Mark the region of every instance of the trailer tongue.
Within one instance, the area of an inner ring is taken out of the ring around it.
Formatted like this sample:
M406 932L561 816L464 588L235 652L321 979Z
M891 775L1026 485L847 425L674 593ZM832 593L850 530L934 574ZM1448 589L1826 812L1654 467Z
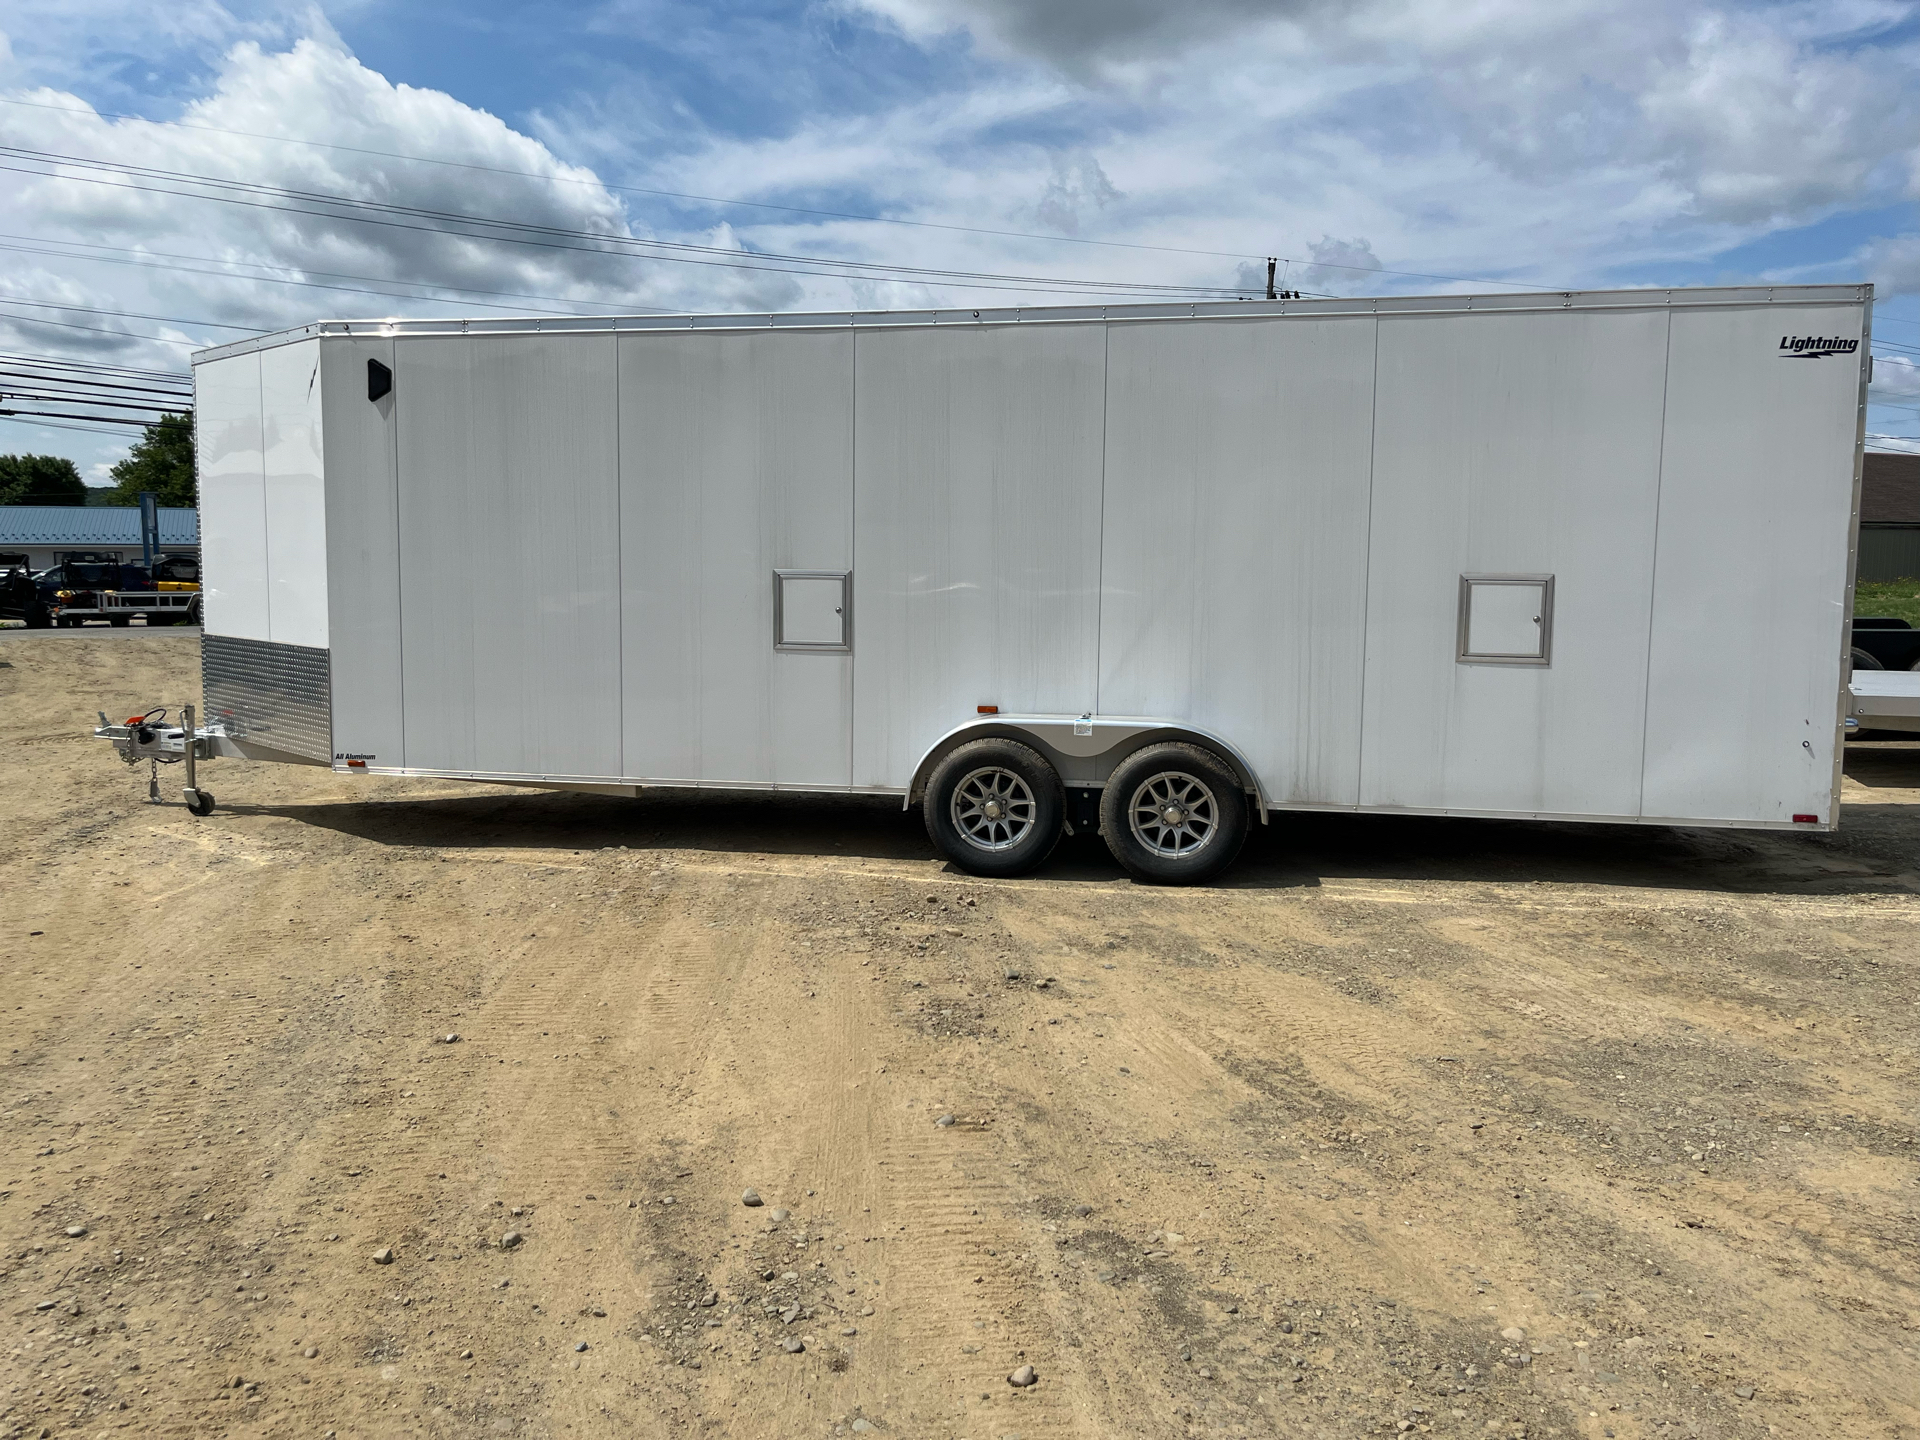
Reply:
M224 739L219 733L195 728L195 706L182 706L180 725L166 724L167 709L162 706L119 724L109 723L104 712L99 712L100 723L92 735L111 741L124 763L134 767L144 760L149 764L148 801L158 803L161 797L158 775L159 765L185 763L183 799L191 813L203 817L211 814L215 804L213 793L198 786L197 763L224 752L218 748Z

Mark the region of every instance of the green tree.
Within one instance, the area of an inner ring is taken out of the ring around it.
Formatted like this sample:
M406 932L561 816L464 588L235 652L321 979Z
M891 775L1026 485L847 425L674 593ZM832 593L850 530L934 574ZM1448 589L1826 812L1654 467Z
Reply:
M135 443L127 457L110 469L115 504L136 505L141 491L153 491L162 507L193 507L196 503L193 418L191 413L165 415L157 422L146 427L143 437Z
M66 458L47 455L0 455L0 505L79 506L85 504L86 488L74 463Z

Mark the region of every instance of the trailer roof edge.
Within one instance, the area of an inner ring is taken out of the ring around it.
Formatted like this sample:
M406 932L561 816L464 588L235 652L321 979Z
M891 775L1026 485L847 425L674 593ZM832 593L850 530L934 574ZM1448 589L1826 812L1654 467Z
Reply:
M1464 311L1498 313L1679 307L1872 303L1873 285L1863 284L1644 288L1636 289L1313 299L935 309L931 310L727 313L663 315L329 320L194 351L189 360L196 365L256 351L327 337L500 335L535 333L649 333L706 330L817 329L1107 322L1213 318L1322 317L1373 314L1456 314Z

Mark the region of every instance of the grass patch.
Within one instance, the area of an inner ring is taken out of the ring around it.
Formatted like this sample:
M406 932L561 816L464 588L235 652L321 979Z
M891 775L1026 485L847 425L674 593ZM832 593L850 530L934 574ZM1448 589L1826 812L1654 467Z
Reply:
M1876 616L1900 618L1920 627L1920 578L1903 578L1889 581L1861 581L1857 583L1854 610L1855 616Z

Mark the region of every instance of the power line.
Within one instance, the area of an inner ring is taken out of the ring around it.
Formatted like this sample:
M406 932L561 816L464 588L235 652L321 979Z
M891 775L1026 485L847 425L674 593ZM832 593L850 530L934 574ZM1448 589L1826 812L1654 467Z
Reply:
M141 340L193 349L205 348L204 342L174 339L75 323L49 320L39 317L18 315L0 310L0 318L16 324L25 323L98 333L125 340Z
M994 229L827 210L660 190L605 181L597 177L585 179L378 150L179 121L155 120L133 114L82 109L16 99L0 99L2 103L97 118L110 118L368 156L593 189L821 217L991 236L1232 259L1259 259L1265 257L1249 254Z
M83 359L70 356L49 356L0 352L0 361L46 366L54 368L95 372L114 375L154 377L171 380L191 378L186 371L157 370L149 367L127 366L91 358Z
M79 360L68 357L47 357L0 352L0 361L109 375L122 375L159 378L165 380L191 383L191 376L188 372L154 370L140 367L119 366L92 360Z
M1245 296L1250 291L1231 287L1116 281L950 270L785 253L753 251L605 233L349 197L14 147L0 147L0 154L35 164L138 177L145 181L0 165L0 170L135 191L164 194L326 219L528 246L777 273L950 284L995 290L1048 290L1098 294ZM208 194L180 186L203 186L216 192ZM448 224L475 227L464 231L449 231Z
M118 112L106 112L8 98L4 103L91 117L111 118L368 156L617 192L822 217L1007 238L1239 260L1260 260L1260 255L985 228L816 209L652 189L590 179L557 176L262 133L235 130L183 121L164 121ZM1288 265L1310 265L1362 274L1382 274L1455 283L1490 284L1549 291L1569 288L1503 280L1472 279L1282 257Z
M105 430L92 426L39 419L22 418L0 413L0 423L11 423L30 426L37 428L49 428L98 435L108 435L114 438L125 438L118 430ZM117 426L124 422L109 422Z
M81 404L153 415L167 415L180 413L180 406L145 402L110 399L101 394L44 392L0 388L0 401L12 400L46 404Z
M209 277L371 295L392 299L454 303L443 296L405 294L362 286L333 284L268 275L243 275L227 269L201 269L190 266L75 252L78 248L117 251L126 256L154 255L161 260L186 260L214 266L239 265L262 270L280 269L296 274L314 275L336 280L360 280L372 285L413 286L454 292L458 296L483 295L591 307L588 313L649 313L658 307L621 307L605 302L469 288L425 280L388 279L323 272L252 261L223 261L212 257L190 256L81 242L1 235L0 240L19 239L34 242L26 245L0 244L0 251L176 272ZM550 311L527 305L506 306L461 298L460 304L521 314L577 315L580 310ZM37 249L36 245L67 246L71 249Z
M161 395L165 397L176 398L185 391L180 388L164 388L144 386L109 380L103 377L70 377L33 370L13 370L0 363L0 384L9 380L26 381L32 384L69 388L83 388L92 387L111 390L116 393Z
M0 408L0 417L21 417L42 416L65 420L91 421L102 424L114 425L143 430L147 428L147 423L118 417L76 414L58 411L5 408Z
M257 327L242 326L229 323L187 319L134 312L111 310L59 302L39 302L0 293L0 303L97 315L149 320L165 323L196 325L205 328L219 328L242 331L247 334L258 335L270 333Z

